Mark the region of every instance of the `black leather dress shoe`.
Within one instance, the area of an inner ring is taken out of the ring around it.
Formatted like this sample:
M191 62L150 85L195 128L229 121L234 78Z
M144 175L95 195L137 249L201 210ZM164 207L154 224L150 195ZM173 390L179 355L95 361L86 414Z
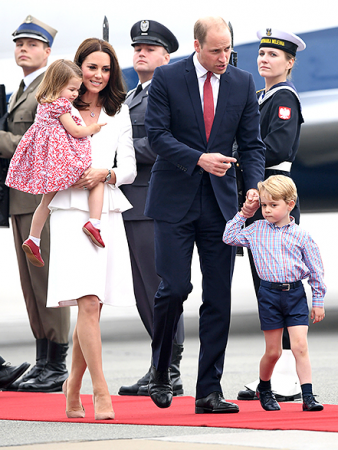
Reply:
M139 380L134 385L128 386L121 386L118 392L119 395L138 396L149 396L149 390L148 386L150 377L150 368L149 372L143 377ZM170 371L170 377L172 382L173 396L183 395L184 392L182 382L180 378L173 379L172 373Z
M260 401L262 408L267 411L275 411L280 410L280 407L275 397L274 393L270 390L264 391L259 391L257 388L256 394Z
M253 390L247 388L247 389L239 391L238 394L237 399L240 400L258 400L258 398L256 394ZM276 400L279 402L287 402L296 400L301 398L301 394L299 393L289 396L283 396L277 393L275 393Z
M257 397L255 392L250 389L246 389L238 392L237 399L240 400L258 400L258 397Z
M5 389L14 382L27 370L30 365L30 364L26 362L21 364L20 366L11 366L11 364L7 362L4 362L0 367L0 390Z
M197 399L195 403L195 414L210 413L238 413L239 409L238 405L226 401L223 396L220 392L216 392L209 394L206 398Z
M318 402L315 400L315 396L313 394L303 395L303 411L320 411L324 409L323 405L322 405Z
M45 364L36 364L20 379L14 382L6 388L6 391L18 391L20 384L28 381L37 379L40 374L44 370Z
M154 403L160 408L166 408L170 406L172 401L173 393L169 369L165 371L158 371L153 365L151 368L150 379L148 387L150 396Z
M37 378L32 378L25 382L20 383L18 389L19 392L61 392L63 383L68 377L68 372L64 366L56 367L58 366L53 366L47 363L47 364L43 370Z
M184 391L183 392L183 387L184 386L173 383L172 377L170 377L171 379L173 392L173 396L178 396L183 395ZM144 385L146 386L140 386L137 393L138 396L149 396L149 390L148 385Z

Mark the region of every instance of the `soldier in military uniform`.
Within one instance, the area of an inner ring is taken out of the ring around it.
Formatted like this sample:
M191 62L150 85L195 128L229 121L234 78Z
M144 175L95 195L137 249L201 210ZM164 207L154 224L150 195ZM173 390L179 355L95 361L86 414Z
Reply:
M68 376L65 360L68 348L68 339L70 323L70 313L69 308L52 309L46 307L49 253L49 220L45 226L41 235L42 241L41 253L45 263L44 268L37 268L29 263L21 247L23 242L28 236L33 213L40 202L41 196L24 193L18 190L10 189L10 212L21 283L31 328L36 342L36 363L30 371L22 378L9 386L8 390L43 392L60 391L63 382ZM0 131L0 157L11 159L22 136L34 122L37 105L35 94L45 72L52 45L58 31L29 15L13 34L15 45L15 58L17 65L22 68L24 77L19 88L11 97L9 103L7 125L8 131Z
M279 175L291 176L291 166L296 157L299 145L301 124L304 122L301 110L300 100L295 87L289 78L295 61L296 52L304 50L306 46L303 40L294 34L272 28L257 31L257 35L260 40L259 51L257 62L260 75L265 79L265 88L257 92L260 112L260 118L261 136L266 146L265 179L272 175ZM289 335L286 328L283 335L283 353L275 367L271 381L273 390L278 401L290 401L301 398L301 391L295 367L295 360L291 351ZM246 385L246 389L238 392L238 400L257 400L255 393L258 380ZM251 252L249 251L250 262L256 294L259 292L260 280L256 271ZM299 225L300 216L299 199L292 212L295 222ZM263 218L259 209L253 218L247 221L247 225Z
M127 93L126 103L129 107L133 131L133 140L137 164L137 176L133 184L121 186L121 189L134 207L130 210L125 212L123 216L128 241L132 266L134 289L137 307L142 321L151 338L153 333L153 300L159 284L160 280L156 273L154 257L154 231L153 220L144 216L144 210L151 170L157 156L150 148L144 125L144 120L148 99L148 92L153 74L156 67L170 63L170 54L178 50L178 41L170 30L158 22L151 20L144 20L135 23L131 29L132 46L134 47L133 66L139 77L139 82L136 88ZM171 364L171 377L173 384L174 395L183 394L183 388L180 376L180 361L182 357L184 336L183 315L179 322L176 336L173 345L173 350ZM119 395L148 395L148 386L150 371L132 386L122 386L119 391Z

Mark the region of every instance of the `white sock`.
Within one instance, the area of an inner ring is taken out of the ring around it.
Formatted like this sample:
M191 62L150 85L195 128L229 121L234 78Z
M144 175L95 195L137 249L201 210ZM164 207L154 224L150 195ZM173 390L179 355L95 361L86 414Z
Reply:
M96 229L100 230L100 226L101 222L99 219L95 219L91 218L89 220Z
M30 235L29 234L29 239L33 241L39 248L40 246L41 239L34 237Z

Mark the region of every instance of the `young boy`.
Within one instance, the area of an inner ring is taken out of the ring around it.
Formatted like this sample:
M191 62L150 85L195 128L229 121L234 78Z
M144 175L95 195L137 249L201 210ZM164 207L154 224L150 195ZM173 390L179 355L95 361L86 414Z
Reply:
M290 215L297 199L297 189L291 178L281 175L275 175L258 184L259 196L246 201L242 209L232 220L227 223L222 240L228 245L247 247L251 249L257 272L261 280L258 298L259 316L266 343L266 350L260 362L260 379L256 393L263 408L268 411L281 409L272 391L270 379L275 365L282 352L282 336L284 324L288 327L292 351L295 357L297 373L301 384L304 411L320 411L324 407L315 400L312 390L311 368L308 350L307 336L309 311L305 292L301 280L307 278L312 290L313 297L311 315L314 324L324 319L324 299L326 287L323 281L323 266L318 247L307 232L301 229ZM264 219L255 222L246 228L242 229L246 219L253 216L259 205L259 197Z

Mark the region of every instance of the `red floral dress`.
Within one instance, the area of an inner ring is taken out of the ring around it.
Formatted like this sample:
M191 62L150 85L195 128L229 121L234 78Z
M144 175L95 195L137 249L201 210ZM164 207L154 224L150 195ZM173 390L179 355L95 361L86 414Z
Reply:
M11 160L6 181L8 186L24 192L35 194L42 194L66 189L75 183L86 169L91 165L91 147L89 138L75 138L68 133L60 122L59 117L63 114L71 112L71 104L66 98L60 98L52 103L39 104L35 121L22 138ZM80 126L81 121L78 117L72 116L75 122Z

